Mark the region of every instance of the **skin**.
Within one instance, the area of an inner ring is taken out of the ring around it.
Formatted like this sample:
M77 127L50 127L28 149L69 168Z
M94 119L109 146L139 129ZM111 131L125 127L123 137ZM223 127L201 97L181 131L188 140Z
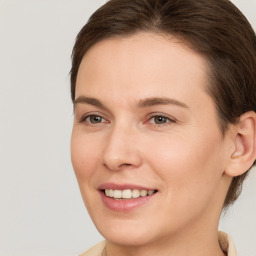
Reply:
M143 255L208 256L224 255L218 244L217 232L219 219L224 199L232 178L224 173L235 147L232 129L223 137L218 123L215 105L211 97L207 94L205 89L208 81L206 60L177 39L149 33L139 33L129 37L104 40L91 47L84 57L79 69L76 88L75 116L71 142L71 156L74 169L85 205L95 225L107 241L107 254L113 256L120 255ZM98 188L102 184L107 182L122 184L134 184L156 189L158 191L149 202L129 212L116 212L107 208L102 201ZM174 99L165 104L151 98ZM96 115L99 122L93 123L89 115ZM82 97L97 99L97 104L93 101L83 101ZM144 99L151 99L151 104L146 104ZM160 123L156 116L163 116Z

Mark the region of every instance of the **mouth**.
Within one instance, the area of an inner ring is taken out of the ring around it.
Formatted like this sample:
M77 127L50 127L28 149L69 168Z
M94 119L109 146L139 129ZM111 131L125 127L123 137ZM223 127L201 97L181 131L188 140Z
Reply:
M105 183L98 187L98 192L99 190L102 200L103 204L109 209L116 212L129 212L139 208L143 205L147 205L154 200L156 194L157 194L158 190L152 188L129 184L123 184Z
M126 189L122 190L116 189L103 189L102 192L108 197L117 200L126 200L143 197L147 197L152 195L158 191L156 190L137 189Z

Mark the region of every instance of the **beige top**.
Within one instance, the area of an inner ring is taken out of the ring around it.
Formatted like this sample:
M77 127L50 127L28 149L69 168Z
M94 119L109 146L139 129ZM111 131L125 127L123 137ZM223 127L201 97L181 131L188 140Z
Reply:
M219 234L219 243L222 249L227 255L228 256L237 256L236 248L232 239L229 235L225 233L220 231ZM106 242L104 241L103 241L85 252L79 256L101 256L105 246Z

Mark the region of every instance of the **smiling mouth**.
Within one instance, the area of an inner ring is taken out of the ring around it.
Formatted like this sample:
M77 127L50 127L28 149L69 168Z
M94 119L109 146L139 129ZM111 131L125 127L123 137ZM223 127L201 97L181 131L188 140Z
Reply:
M116 200L125 200L142 197L146 197L151 195L157 192L157 190L148 190L130 189L119 190L111 189L104 189L103 191L106 196L110 198L112 198Z

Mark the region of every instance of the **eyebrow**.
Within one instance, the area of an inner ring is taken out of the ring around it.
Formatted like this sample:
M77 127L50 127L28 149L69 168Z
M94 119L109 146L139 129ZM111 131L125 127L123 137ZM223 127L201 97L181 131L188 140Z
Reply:
M151 97L149 98L142 99L137 103L137 107L140 108L144 108L157 105L174 105L185 108L189 108L186 104L175 99L163 97ZM107 107L102 104L98 99L84 96L79 96L74 102L74 108L79 103L92 105L98 107L102 109L107 110Z
M152 98L148 98L140 100L137 105L139 108L143 108L152 106L157 105L174 105L185 108L189 108L186 104L175 99L163 97L150 97Z
M95 106L105 110L107 110L107 106L106 108L98 99L84 96L79 96L76 100L75 98L74 105L74 109L76 105L80 103L85 104L87 104Z

